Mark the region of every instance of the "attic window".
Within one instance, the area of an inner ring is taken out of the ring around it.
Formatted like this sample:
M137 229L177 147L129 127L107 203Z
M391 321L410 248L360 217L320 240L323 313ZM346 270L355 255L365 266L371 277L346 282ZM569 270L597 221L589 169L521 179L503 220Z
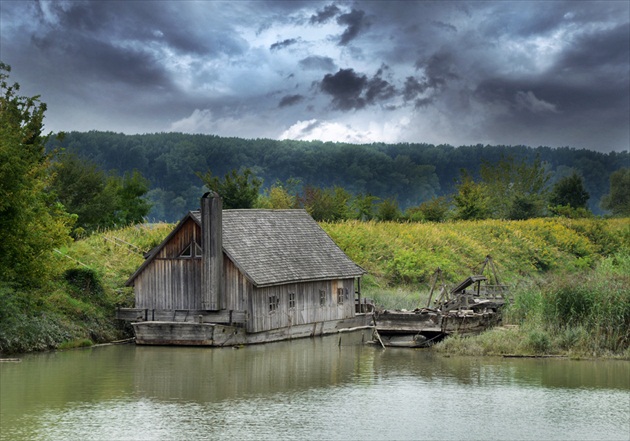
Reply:
M201 258L202 256L202 251L200 246L195 242L191 242L183 251L179 256L181 258Z

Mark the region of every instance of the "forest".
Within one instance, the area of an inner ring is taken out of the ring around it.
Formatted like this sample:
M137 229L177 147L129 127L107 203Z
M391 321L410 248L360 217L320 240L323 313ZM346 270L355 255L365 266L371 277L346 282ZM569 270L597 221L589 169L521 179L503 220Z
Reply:
M260 189L264 192L279 184L285 188L292 187L295 194L302 193L305 188L329 189L341 188L353 196L370 197L377 201L395 201L401 212L441 197L449 197L455 193L462 180L462 170L474 181L479 181L484 164L489 168L501 161L509 160L515 163L535 164L537 160L549 178L545 185L550 188L559 181L575 174L582 178L584 188L588 194L587 208L596 215L604 214L601 204L602 197L610 191L610 175L630 164L629 151L604 153L584 149L517 146L468 145L459 147L418 143L383 144L379 143L361 145L331 142L228 138L211 135L193 135L178 133L164 133L131 135L109 132L68 132L61 138L51 138L47 144L48 152L57 150L91 162L101 169L121 175L139 172L148 182L149 190L145 197L152 206L147 218L153 221L175 221L188 211L197 208L200 195L205 191L201 175L210 172L214 176L224 176L234 170L242 171L248 169L254 177L262 181Z

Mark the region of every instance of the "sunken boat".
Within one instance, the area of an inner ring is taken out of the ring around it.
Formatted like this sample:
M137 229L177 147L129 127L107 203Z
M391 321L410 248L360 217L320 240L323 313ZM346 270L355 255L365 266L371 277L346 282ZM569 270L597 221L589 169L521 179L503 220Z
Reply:
M422 348L431 346L450 335L466 335L477 334L501 323L501 310L509 296L509 287L500 283L492 257L487 256L478 273L470 276L451 289L447 289L443 284L439 295L432 304L434 291L441 274L440 269L436 270L434 280L426 307L420 308L413 311L397 310L383 310L375 312L374 318L378 342L384 346ZM492 277L483 274L485 268L492 272Z

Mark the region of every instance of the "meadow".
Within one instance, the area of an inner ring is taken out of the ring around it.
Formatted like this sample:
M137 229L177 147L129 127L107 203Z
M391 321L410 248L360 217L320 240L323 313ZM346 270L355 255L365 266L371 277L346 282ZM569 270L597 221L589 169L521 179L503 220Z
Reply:
M474 273L488 255L492 256L502 282L513 286L513 303L506 308L504 322L507 326L483 334L472 339L449 339L434 349L442 352L481 355L512 354L560 354L574 356L630 356L630 219L579 219L547 218L521 221L488 220L433 223L360 222L320 223L322 227L351 258L369 273L362 280L362 295L372 299L383 308L408 309L425 306L435 270L440 267L443 283L449 287ZM144 260L144 254L160 243L173 228L172 224L156 223L98 232L56 251L56 280L25 296L5 285L0 290L0 352L7 353L89 345L129 337L132 330L114 319L115 307L133 306L133 291L123 284Z

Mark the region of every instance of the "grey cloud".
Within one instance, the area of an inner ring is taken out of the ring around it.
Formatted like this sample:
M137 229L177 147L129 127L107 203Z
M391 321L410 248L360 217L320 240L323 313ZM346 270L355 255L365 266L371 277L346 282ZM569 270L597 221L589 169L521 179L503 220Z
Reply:
M295 44L300 40L293 38L290 39L286 39L281 42L279 42L275 43L270 46L270 50L273 51L280 50Z
M575 72L576 70L583 71L589 69L618 68L622 72L626 71L630 65L630 24L626 22L609 29L597 30L583 34L558 60L556 71L567 73Z
M450 80L455 80L460 77L454 72L457 61L450 52L440 51L432 55L426 60L420 60L416 62L416 68L424 70L427 80L427 86L437 88L443 86Z
M346 30L342 34L340 38L339 45L346 45L355 38L356 38L359 33L370 25L369 21L365 18L365 12L361 10L352 9L351 12L340 15L337 19L338 24L347 26Z
M340 110L344 110L359 109L365 106L365 99L361 95L368 81L366 75L357 75L353 69L341 69L335 74L326 74L320 84L321 90L332 96L333 106Z
M279 103L279 107L284 107L291 106L295 105L304 100L304 96L297 94L293 95L289 95L282 97Z
M335 5L331 4L326 6L321 10L317 11L317 13L311 16L310 21L311 24L320 24L325 23L342 11Z
M397 93L396 88L387 81L382 78L382 69L380 69L374 77L368 79L366 75L358 74L352 69L341 69L335 74L326 74L320 84L321 90L332 96L332 101L333 107L339 110L345 110L360 109L368 105L376 104L378 102L387 100L394 97Z
M405 101L409 101L413 100L420 94L425 92L428 87L426 83L421 83L414 77L407 77L404 86L402 94Z
M337 67L333 59L329 57L321 56L309 56L299 61L300 67L305 70L319 70L332 71Z
M382 68L374 77L367 82L365 94L366 99L368 103L373 103L378 100L387 100L395 96L397 92L396 88L391 84L381 78L382 72Z
M455 33L458 31L457 27L451 24L447 23L437 20L433 20L431 23L433 26L439 29L444 30Z

